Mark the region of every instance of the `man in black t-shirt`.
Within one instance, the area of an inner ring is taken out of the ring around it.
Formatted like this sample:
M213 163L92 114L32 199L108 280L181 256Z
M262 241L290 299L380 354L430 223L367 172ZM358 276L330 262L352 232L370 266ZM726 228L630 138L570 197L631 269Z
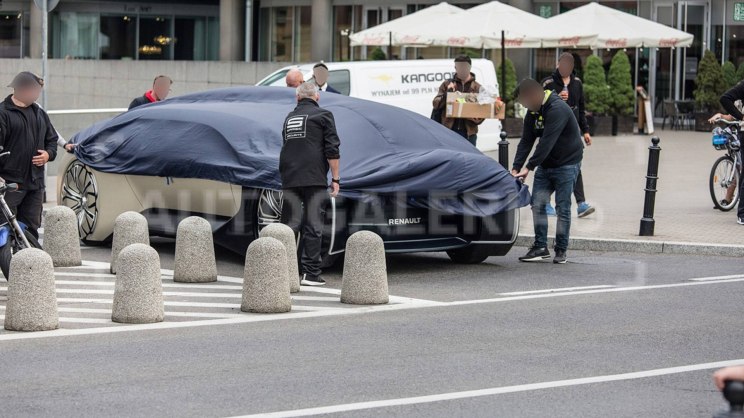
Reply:
M46 112L36 104L43 87L43 79L33 73L25 71L18 74L9 85L15 90L0 105L0 146L11 154L0 159L0 176L6 183L16 183L20 186L18 191L6 193L5 200L13 212L17 214L18 220L26 225L30 233L38 238L38 228L40 227L45 183L44 165L56 158L58 136Z

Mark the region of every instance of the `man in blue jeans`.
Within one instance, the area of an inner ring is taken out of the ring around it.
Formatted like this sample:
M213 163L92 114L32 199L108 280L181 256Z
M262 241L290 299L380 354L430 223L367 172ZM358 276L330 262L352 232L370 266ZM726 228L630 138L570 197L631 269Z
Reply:
M555 192L557 220L555 254L554 263L564 265L567 261L567 252L571 219L571 197L583 156L583 147L581 131L572 110L560 97L550 90L544 90L538 82L532 79L525 79L518 86L514 94L518 101L529 110L524 120L523 134L518 146L512 170L513 175L524 180L531 171L535 170L532 194L532 206L535 235L534 245L519 261L530 262L543 260L551 257L547 245L547 234L548 230L546 206L549 202L551 194ZM526 161L538 137L539 140L532 157Z

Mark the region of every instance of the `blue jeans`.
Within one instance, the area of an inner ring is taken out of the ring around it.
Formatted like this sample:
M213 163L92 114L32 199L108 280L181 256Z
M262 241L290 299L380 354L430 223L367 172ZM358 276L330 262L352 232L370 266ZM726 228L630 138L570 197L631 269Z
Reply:
M581 164L567 165L555 168L546 168L538 167L535 172L532 195L532 207L535 237L534 246L540 248L547 248L548 221L546 210L546 206L550 201L551 194L555 193L557 221L555 250L567 251L568 245L571 220L571 198L576 180Z

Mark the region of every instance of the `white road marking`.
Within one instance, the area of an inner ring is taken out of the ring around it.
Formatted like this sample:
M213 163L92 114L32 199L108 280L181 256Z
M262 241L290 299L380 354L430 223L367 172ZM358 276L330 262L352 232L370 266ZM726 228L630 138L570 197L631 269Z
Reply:
M611 288L616 286L608 285L598 285L596 286L568 287L564 288L559 288L536 290L511 292L499 293L499 295L504 296L515 296L533 294L551 293L562 292L567 292L583 290L600 289Z
M196 284L194 283L164 283L161 285L165 288L180 288L203 289L226 290L235 290L242 291L243 286L227 285ZM115 286L115 281L95 281L73 280L57 280L54 282L58 285L68 285L91 286Z
M108 273L99 273L77 272L70 272L64 271L66 272L55 272L54 276L69 277L79 277L81 276L93 278L97 277L98 278L106 278L115 279L116 276Z
M698 371L715 369L729 366L744 365L744 359L731 360L672 367L611 375L606 375L509 386L496 387L484 389L445 393L413 397L361 402L283 411L278 412L249 415L233 418L252 418L257 417L274 418L297 417L374 409L399 406L414 405L463 399L467 399L506 394L602 383L632 380Z
M744 275L739 274L739 275L718 276L708 277L697 278L689 279L691 281L715 281L724 280L739 279L744 278Z
M362 306L356 308L338 309L326 309L322 311L316 311L292 313L268 314L241 314L236 317L210 320L171 322L163 322L152 324L122 325L123 326L73 329L62 329L29 333L14 333L0 334L0 341L72 336L105 334L123 332L154 330L211 326L229 325L287 319L313 318L384 311L390 311L411 308L401 304L388 305ZM109 300L104 303L111 303Z
M231 309L240 308L240 304L226 303L213 303L191 302L167 301L164 301L164 306L196 307L213 308L224 308ZM58 302L63 303L73 303L96 304L106 304L110 305L113 304L112 299L99 299L77 298L57 298Z
M350 307L342 309L325 309L321 311L310 311L287 314L240 314L235 317L206 320L173 322L83 329L62 329L54 331L31 333L16 333L0 334L0 341L11 340L109 333L204 326L230 325L275 320L309 318L370 313L422 308L459 306L473 304L493 303L605 293L676 288L701 285L714 285L744 281L744 277L738 279L732 279L721 281L691 281L670 284L594 289L577 291L534 294L486 299L445 302L441 302L391 296L391 303L394 299L401 302L385 305ZM237 309L239 304L183 302L166 301L165 306L211 307ZM102 304L112 304L111 300L101 299L60 298L58 302ZM87 266L108 268L108 263L95 262L83 262ZM338 289L320 289L314 288L309 290L332 294L341 293ZM239 281L243 279L231 278Z
M549 298L605 293L627 292L632 291L647 290L664 289L693 286L704 285L739 282L744 281L744 277L740 279L733 279L722 281L698 281L694 282L690 281L686 282L657 285L618 287L569 292L564 292L541 294L536 294L507 297L470 300L457 301L444 303L445 306L456 306L476 304L493 303Z
M205 318L228 318L241 316L240 314L226 313L193 312L183 311L165 311L165 317L182 317ZM111 309L91 308L82 308L58 307L58 312L73 313L83 313L106 314L111 315ZM6 306L0 306L0 310L6 310ZM294 305L292 309L297 309Z
M216 303L194 302L171 301L168 300L164 301L164 306L184 307L203 308L240 309L241 305L232 303ZM105 304L106 305L110 305L114 303L111 299L99 299L77 298L57 298L58 302L63 303ZM344 311L349 308L317 306L297 305L292 304L292 310L301 311L312 311L335 310L340 310ZM183 316L191 316L185 311ZM230 315L220 315L216 317L225 317ZM199 317L198 313L192 316Z
M108 319L94 318L80 318L62 317L58 317L59 322L74 323L102 324L110 324L112 321ZM0 320L4 320L5 316L0 314Z

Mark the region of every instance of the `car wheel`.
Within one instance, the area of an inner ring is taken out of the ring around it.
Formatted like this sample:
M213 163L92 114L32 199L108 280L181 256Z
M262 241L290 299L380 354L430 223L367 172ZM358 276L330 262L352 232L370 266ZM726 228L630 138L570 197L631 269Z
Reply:
M447 251L448 255L452 261L458 264L478 264L486 260L489 256L487 246L481 245L470 245L466 247Z
M256 235L266 226L273 223L280 223L283 201L283 193L279 191L267 189L261 189L256 208Z
M95 231L99 213L97 204L99 196L99 192L98 187L94 173L79 161L75 161L68 166L64 174L61 191L61 203L66 206L71 208L76 214L78 219L79 233L81 239L87 243L91 242L85 239Z

